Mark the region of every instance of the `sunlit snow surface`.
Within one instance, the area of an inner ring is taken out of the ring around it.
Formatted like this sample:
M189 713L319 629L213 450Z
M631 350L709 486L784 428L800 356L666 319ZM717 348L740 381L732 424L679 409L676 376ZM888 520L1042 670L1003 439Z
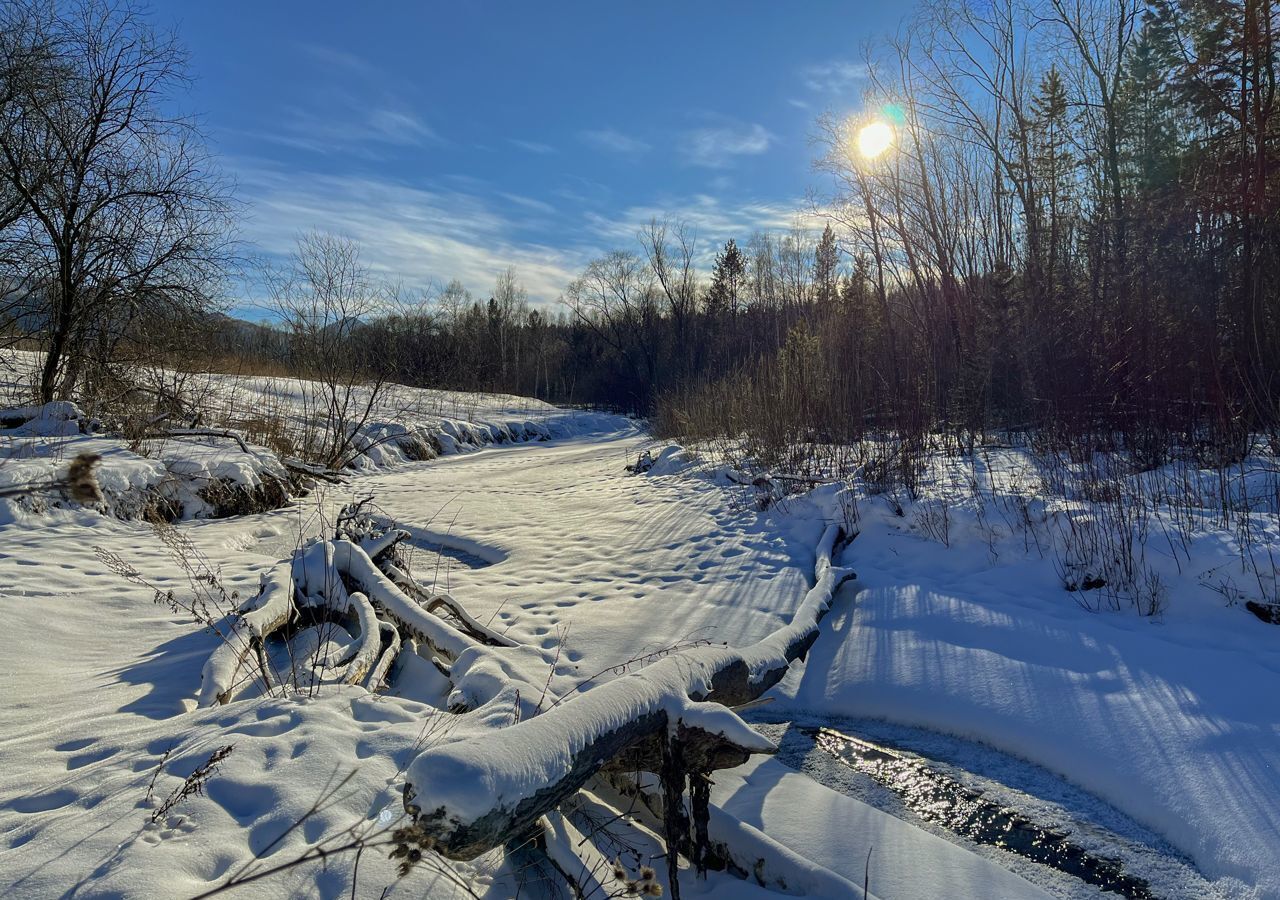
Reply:
M864 593L845 588L806 664L773 692L770 717L860 716L860 732L969 772L1034 810L1098 823L1091 852L1115 833L1158 897L1280 897L1276 632L1185 579L1161 620L1083 611L1063 590L1047 560L1002 546L998 563L959 526L950 549L915 532L876 502L864 509L862 532L841 561L858 570ZM0 884L9 896L185 896L216 886L279 838L331 784L351 775L331 804L273 846L264 863L283 862L345 827L398 814L401 774L423 743L449 739L448 719L431 705L430 665L378 697L356 688L324 688L314 697L259 699L192 713L201 667L215 640L106 570L93 547L119 552L161 586L181 590L185 582L148 528L81 510L3 519L0 529ZM739 491L672 462L666 475L632 477L622 470L648 441L626 420L597 418L583 424L590 435L491 448L366 475L273 513L181 525L234 591L249 595L276 554L327 528L343 502L372 493L389 516L410 529L423 556L416 575L438 580L481 621L542 653L553 697L624 662L685 640L751 643L786 621L803 595L823 515L835 513L832 488L761 514ZM1097 893L900 818L891 795L808 778L778 760L759 758L740 770L718 774L714 800L804 857L861 885L869 851L872 893L882 897L1087 897ZM244 887L238 897L350 896L355 859L348 853ZM362 856L355 896L450 896L455 889L425 870L398 881L384 851ZM487 897L539 896L538 873L494 856L457 870ZM215 748L235 747L205 789L152 825L154 810ZM689 878L686 896L761 897L769 893L723 874L700 884ZM971 754L939 730L982 741L1040 764L1053 776L1004 757ZM867 724L867 718L923 727L909 740ZM434 563L434 543L489 564Z

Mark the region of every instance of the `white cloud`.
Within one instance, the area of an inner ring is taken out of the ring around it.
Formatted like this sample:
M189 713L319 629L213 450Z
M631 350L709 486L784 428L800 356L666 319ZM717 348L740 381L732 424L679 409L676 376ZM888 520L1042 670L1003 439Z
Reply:
M373 139L396 145L419 146L429 143L443 143L438 134L414 114L400 110L380 108L371 110L367 116L367 135Z
M236 166L240 187L250 206L241 235L262 254L279 259L289 254L301 233L316 228L350 237L360 245L365 262L380 275L416 288L442 284L455 276L477 297L487 297L499 272L513 265L536 305L554 305L569 281L578 275L590 259L613 247L637 251L637 234L652 218L683 221L696 235L699 268L709 272L715 254L730 237L744 245L756 231L783 231L798 226L818 233L826 222L824 214L811 212L803 199L782 202L755 200L731 204L707 194L676 198L660 197L649 203L630 206L615 214L588 211L576 220L555 219L552 228L543 228L556 211L547 203L523 195L491 192L491 187L471 179L456 179L447 187L421 187L372 176L312 174L246 159ZM562 242L556 247L527 235L559 234ZM530 228L528 210L543 217Z
M556 148L550 145L540 142L514 138L509 138L508 141L513 145L532 153L543 155L557 153Z
M237 167L239 184L250 205L249 214L243 228L243 238L266 255L281 259L292 251L298 235L313 228L344 235L358 242L365 262L378 274L421 288L457 277L477 296L487 296L499 272L513 265L535 304L552 304L594 251L590 249L567 250L520 239L514 222L481 197L464 191L427 189L369 176L325 175L304 173L249 163ZM507 201L542 211L550 206L512 194Z
M373 106L352 96L339 95L332 98L321 111L292 106L281 110L275 127L251 134L257 139L314 153L356 156L368 160L382 160L390 149L445 145L447 142L419 117L403 108L392 105Z
M551 214L555 213L555 207L550 204L540 200L515 193L502 192L498 195L514 204L540 213Z
M611 128L595 130L580 131L579 136L582 141L600 150L625 155L636 156L645 153L651 149L648 143Z
M804 67L800 72L805 87L812 91L827 94L848 94L856 92L861 84L868 76L866 65L846 60L834 60Z
M680 201L666 201L629 207L616 216L609 217L596 213L587 213L586 218L592 230L618 247L634 250L637 234L653 219L683 222L696 235L699 266L705 271L710 269L715 255L730 237L742 245L757 231L778 232L798 227L818 234L827 222L826 214L811 211L804 200L789 202L751 201L727 204L712 195L699 194Z
M722 168L731 164L736 157L747 155L758 155L766 152L775 138L762 124L726 123L699 129L686 133L682 149L687 160L690 164L712 168Z

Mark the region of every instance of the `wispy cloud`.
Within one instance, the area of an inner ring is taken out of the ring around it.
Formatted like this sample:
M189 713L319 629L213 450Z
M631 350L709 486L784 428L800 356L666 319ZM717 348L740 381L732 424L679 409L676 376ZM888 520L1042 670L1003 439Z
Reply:
M444 143L442 138L420 118L412 113L402 110L380 108L369 111L366 121L369 136L376 140L396 145L413 146L421 146L429 143L436 144Z
M337 95L331 98L323 111L295 106L288 107L281 111L273 128L253 133L253 137L259 140L317 154L353 156L368 160L383 160L390 150L444 145L446 141L419 117L409 111L391 106L377 106L359 102L352 96Z
M511 264L528 288L532 302L553 303L591 255L593 248L561 249L522 238L520 217L499 207L501 199L516 206L547 213L551 206L519 195L496 194L490 199L463 190L423 188L373 176L308 174L247 160L236 166L240 187L249 202L250 214L244 226L244 238L266 255L279 258L291 253L298 234L316 228L348 236L359 243L366 262L379 274L419 287L459 278L476 296L487 296L498 274Z
M681 221L696 234L699 266L708 271L716 254L730 237L744 244L756 231L777 232L799 227L814 233L820 232L828 220L823 213L810 211L806 201L769 201L755 200L729 204L709 194L698 194L693 197L632 206L613 217L589 212L586 217L589 228L617 246L631 248L640 230L652 219Z
M805 87L812 91L825 94L839 95L856 93L861 84L868 76L866 65L846 60L833 60L822 63L807 66L799 71Z
M537 199L518 194L504 192L500 192L498 195L509 202L518 206L541 213L550 214L556 213L555 207L548 203Z
M651 149L649 144L636 138L611 128L588 130L579 133L580 139L587 144L601 150L618 154L635 156L643 154Z
M756 231L784 231L798 226L816 234L827 221L821 213L809 211L804 200L729 202L708 194L659 198L615 211L600 208L571 217L538 199L495 190L492 184L469 178L444 179L425 186L369 175L315 174L253 159L235 161L239 183L250 208L242 236L267 257L283 258L293 250L298 234L316 228L348 236L360 244L365 260L376 272L412 287L425 287L458 278L478 297L487 297L499 272L513 265L535 304L553 304L590 259L611 248L635 249L638 232L652 219L681 220L696 234L699 268L709 272L715 254L730 237L744 244ZM545 234L558 234L556 245L546 243Z
M307 42L300 42L295 45L306 55L322 63L327 66L339 68L362 75L368 76L377 75L377 67L364 58L343 50L326 45Z
M383 160L393 149L438 146L448 143L414 108L412 87L401 84L375 62L341 49L315 43L298 43L299 65L307 76L308 89L292 93L292 104L271 111L271 120L253 134L257 139L314 153L351 155L368 160Z
M766 152L775 138L764 126L754 123L726 122L722 124L696 129L685 134L682 149L686 159L690 164L712 168L722 168L732 164L737 157L762 154Z
M514 138L508 138L509 143L517 147L532 153L543 155L551 154L557 152L555 147L541 142L527 140Z

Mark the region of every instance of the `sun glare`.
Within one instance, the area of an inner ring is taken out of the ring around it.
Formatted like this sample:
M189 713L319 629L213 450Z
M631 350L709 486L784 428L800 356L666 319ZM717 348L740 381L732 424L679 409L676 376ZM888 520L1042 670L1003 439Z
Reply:
M856 139L858 152L865 158L873 159L881 155L893 145L894 133L890 125L881 121L875 121L864 126L858 131Z

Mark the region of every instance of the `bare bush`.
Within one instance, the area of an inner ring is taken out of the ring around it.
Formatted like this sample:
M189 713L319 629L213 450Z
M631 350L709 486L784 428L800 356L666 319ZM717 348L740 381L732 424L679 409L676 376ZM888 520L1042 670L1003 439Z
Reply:
M387 391L393 361L386 357L387 350L356 340L363 323L384 307L385 289L375 283L368 269L362 264L358 246L351 240L314 231L301 237L288 266L271 273L272 304L289 333L291 358L296 374L307 380L295 383L304 413L299 447L304 458L338 470L359 453L356 443L357 431L372 419Z

